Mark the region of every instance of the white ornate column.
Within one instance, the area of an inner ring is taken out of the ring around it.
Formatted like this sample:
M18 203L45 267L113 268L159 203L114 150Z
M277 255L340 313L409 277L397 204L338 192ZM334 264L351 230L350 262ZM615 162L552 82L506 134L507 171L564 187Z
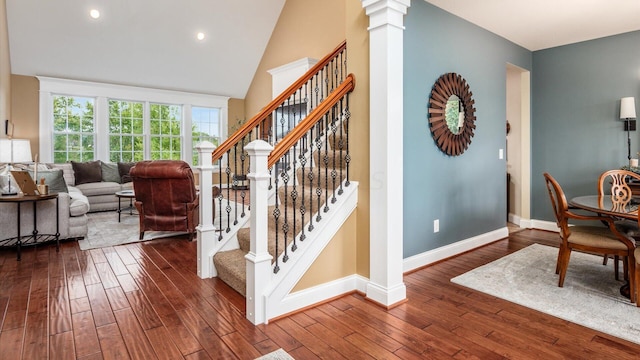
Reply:
M245 256L246 262L246 317L254 324L261 324L266 322L266 307L264 294L265 290L270 284L272 273L271 263L272 257L268 251L268 201L270 176L267 165L268 157L273 149L271 145L262 140L255 140L244 147L250 157L250 171L247 176L250 181L250 204L251 208L250 231L250 252Z
M388 307L406 300L406 288L403 282L403 108L403 19L411 0L362 0L362 5L369 17L370 71L369 77L370 85L370 281L367 285L366 297L382 305Z
M197 232L197 275L201 278L209 278L217 275L214 268L212 257L214 249L216 246L216 234L213 222L212 174L214 168L212 164L212 153L216 149L215 145L208 141L204 141L195 146L198 153L199 185L199 224L196 228Z

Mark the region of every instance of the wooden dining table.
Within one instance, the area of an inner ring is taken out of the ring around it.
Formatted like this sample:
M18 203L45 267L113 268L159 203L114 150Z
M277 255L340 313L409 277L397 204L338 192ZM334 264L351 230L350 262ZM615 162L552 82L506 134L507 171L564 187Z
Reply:
M635 221L638 221L638 208L640 204L640 199L633 198L632 200L626 203L616 203L612 201L611 196L587 195L572 198L569 202L570 206L602 215L607 216ZM628 299L630 291L628 282L620 288L620 293Z
M638 217L638 207L640 204L640 199L637 200L633 199L625 204L618 203L614 203L609 196L588 195L586 196L581 196L573 198L569 201L569 205L574 207L604 215L618 218L622 218L637 221Z

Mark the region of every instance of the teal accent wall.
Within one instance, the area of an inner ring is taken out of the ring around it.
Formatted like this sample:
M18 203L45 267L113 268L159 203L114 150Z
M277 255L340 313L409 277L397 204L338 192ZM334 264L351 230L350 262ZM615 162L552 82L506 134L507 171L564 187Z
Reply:
M636 97L636 111L640 115L640 30L629 33L533 52L532 101L532 189L531 210L532 219L555 221L544 182L543 173L548 172L560 183L568 199L577 196L597 193L596 180L604 170L614 169L627 164L627 135L624 129L624 122L619 119L620 98L630 96ZM639 150L640 122L637 130L631 132L631 155L636 158Z
M510 63L526 69L532 69L532 52L423 1L413 1L405 18L404 47L404 171L402 180L404 187L404 258L502 228L506 226L506 160L498 158L499 149L506 151L506 65ZM470 86L475 102L477 120L475 134L469 147L461 156L451 157L439 150L430 133L427 111L431 88L438 77L447 72L455 72L463 76ZM441 230L437 233L432 232L434 219L439 219Z

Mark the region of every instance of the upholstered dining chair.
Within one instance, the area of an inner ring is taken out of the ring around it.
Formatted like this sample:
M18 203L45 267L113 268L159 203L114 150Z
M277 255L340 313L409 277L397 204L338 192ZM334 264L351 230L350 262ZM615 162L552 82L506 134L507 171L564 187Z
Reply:
M615 228L614 219L601 216L590 216L573 213L569 209L565 195L559 183L548 173L544 173L544 177L558 227L561 240L556 269L559 276L558 286L563 287L564 282L570 258L571 251L575 250L603 255L608 254L628 258L633 270L635 269L634 251L635 247L633 242ZM569 226L569 219L582 220L594 220L606 223L608 227L583 225ZM629 271L631 294L635 294L634 271Z
M617 169L604 171L600 176L598 182L598 194L599 198L606 196L610 196L614 208L624 209L630 202L634 201L633 194L633 190L631 185L634 180L639 188L640 186L640 175L627 170ZM615 222L616 229L620 232L625 234L630 237L636 239L640 236L639 226L637 221L625 219L617 219ZM604 256L603 264L607 265L608 255ZM627 263L625 263L625 274L627 274ZM618 264L619 259L615 257L616 265ZM616 279L618 275L618 270L616 266Z
M132 178L135 197L135 205L139 213L140 239L142 239L145 231L174 231L187 232L191 241L199 220L198 214L199 204L198 196L195 186L193 173L190 167L186 162L179 160L154 160L152 161L140 161L131 169L130 174Z

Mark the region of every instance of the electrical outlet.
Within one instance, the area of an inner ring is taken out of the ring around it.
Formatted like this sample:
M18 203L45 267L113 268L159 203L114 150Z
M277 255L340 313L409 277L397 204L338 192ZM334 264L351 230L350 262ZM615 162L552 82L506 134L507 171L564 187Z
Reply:
M437 220L434 220L433 224L434 228L434 233L440 232L439 231L439 219L435 219Z

